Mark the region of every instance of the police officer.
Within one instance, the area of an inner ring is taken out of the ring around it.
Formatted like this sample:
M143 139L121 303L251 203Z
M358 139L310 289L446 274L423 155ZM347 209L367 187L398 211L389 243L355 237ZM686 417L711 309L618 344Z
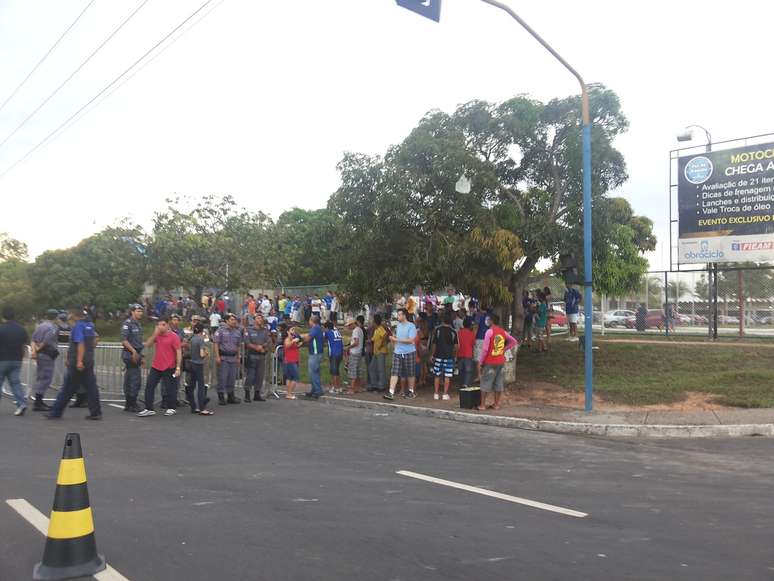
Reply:
M125 371L123 387L125 396L125 404L124 411L136 413L143 409L136 403L142 383L141 371L144 360L142 353L144 348L142 327L140 322L144 314L144 308L140 303L130 304L130 317L123 322L121 330L121 337L123 349L122 354L122 360L125 366Z
M54 322L59 314L57 310L49 309L46 313L46 319L37 326L32 335L32 358L36 360L37 365L36 374L34 411L49 411L50 407L42 399L46 391L51 385L54 373L55 361L59 354L57 343L58 327Z
M254 326L248 328L245 333L245 337L247 361L247 375L244 386L245 402L251 402L251 387L254 391L253 396L254 401L265 401L262 394L265 375L265 364L266 354L272 351L272 342L269 329L266 327L264 319L261 313L257 313L255 317Z
M239 366L239 351L244 339L242 331L239 327L236 315L229 313L226 317L226 325L221 327L214 335L214 348L216 363L218 367L218 391L219 405L238 404L242 401L234 396L234 392L237 373Z

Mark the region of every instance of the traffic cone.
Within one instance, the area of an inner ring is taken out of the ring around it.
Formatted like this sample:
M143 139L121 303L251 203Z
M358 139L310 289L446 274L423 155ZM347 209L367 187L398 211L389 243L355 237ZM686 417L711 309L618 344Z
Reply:
M60 580L94 575L106 568L106 562L103 556L97 554L92 515L89 502L85 466L79 434L69 433L66 437L58 475L54 503L51 515L42 562L35 565L32 579L42 581Z

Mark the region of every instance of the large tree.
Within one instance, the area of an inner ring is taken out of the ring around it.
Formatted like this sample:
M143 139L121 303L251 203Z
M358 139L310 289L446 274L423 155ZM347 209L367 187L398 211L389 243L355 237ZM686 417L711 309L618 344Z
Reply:
M11 237L6 233L0 231L0 262L14 259L16 260L23 261L28 258L28 248L25 243Z
M452 115L436 111L429 113L400 145L391 148L383 158L348 153L339 165L343 183L328 204L343 219L347 235L357 241L348 260L350 267L344 284L360 296L382 295L423 283L433 286L453 283L500 303L511 303L519 325L521 302L517 300L530 274L541 262L555 263L562 254L573 254L582 265L582 197L580 97L557 99L545 104L521 95L499 104L476 100L462 105ZM608 192L624 183L627 177L623 156L613 146L613 139L628 127L616 94L600 85L590 89L593 152L592 181L595 223L593 261L597 269L596 290L617 294L636 288L648 264L640 254L654 247L651 221L634 215L625 200L607 198ZM462 173L472 181L470 193L459 193L455 186Z
M34 285L39 309L68 307L75 305L95 305L100 312L126 309L129 303L137 301L142 292L146 272L145 235L139 227L128 224L113 227L109 227L98 233L83 240L76 246L68 249L47 251L38 257L30 271L30 277Z

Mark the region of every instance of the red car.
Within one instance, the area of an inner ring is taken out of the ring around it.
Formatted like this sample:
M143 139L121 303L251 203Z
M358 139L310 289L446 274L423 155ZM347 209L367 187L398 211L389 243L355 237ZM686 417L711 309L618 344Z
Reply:
M662 330L664 326L664 315L662 311L658 309L649 309L645 321L645 328L655 328L659 330ZM629 317L625 322L626 327L632 329L636 329L636 316L634 317Z
M548 315L550 324L553 326L560 326L562 327L567 326L567 317L565 313L561 311L555 309L551 309Z

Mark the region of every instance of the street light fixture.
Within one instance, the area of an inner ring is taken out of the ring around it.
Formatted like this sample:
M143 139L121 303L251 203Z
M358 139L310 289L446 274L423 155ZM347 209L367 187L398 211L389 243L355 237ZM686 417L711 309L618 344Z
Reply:
M689 125L681 132L676 136L678 142L685 142L693 140L694 134L693 129L699 129L703 131L705 135L707 141L706 150L708 153L711 152L712 140L711 134L707 129L702 126L698 125Z

